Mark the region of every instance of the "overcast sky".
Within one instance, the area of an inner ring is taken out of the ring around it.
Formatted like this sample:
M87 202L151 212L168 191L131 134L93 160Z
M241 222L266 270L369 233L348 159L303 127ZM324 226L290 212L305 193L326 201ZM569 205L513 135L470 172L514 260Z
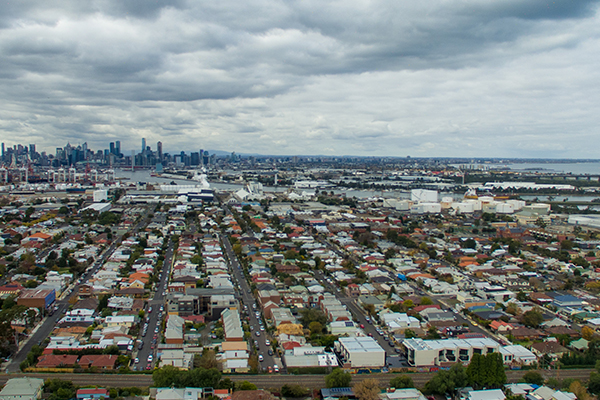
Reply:
M0 4L0 137L7 145L37 143L38 149L54 152L56 147L86 143L94 150L107 148L110 141L121 140L123 150L140 149L143 137L154 150L159 139L166 151L209 149L264 154L409 156L600 158L600 23L598 1L578 0L385 0L284 0L154 1L146 0L48 1L16 0Z

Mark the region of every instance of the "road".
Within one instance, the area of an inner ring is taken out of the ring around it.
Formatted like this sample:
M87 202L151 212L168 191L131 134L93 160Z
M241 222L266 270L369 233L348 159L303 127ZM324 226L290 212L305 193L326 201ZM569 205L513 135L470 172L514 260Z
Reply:
M258 306L255 311L252 305L256 305L256 301L252 293L249 285L241 267L228 239L225 235L221 235L222 242L230 263L230 269L234 277L234 281L238 283L236 287L240 301L242 302L242 309L247 308L247 314L249 318L248 323L251 325L252 341L258 343L257 350L257 354L263 356L263 361L259 363L263 370L269 367L273 367L277 364L281 371L284 369L281 363L277 363L274 356L269 356L268 351L273 349L265 344L265 340L270 339L267 335L266 331L260 331L260 325L259 320L256 315L257 310L259 312L262 320L262 311ZM261 336L255 336L258 331Z
M156 287L153 298L149 302L146 315L146 319L148 322L148 328L146 336L142 337L140 331L140 338L143 342L143 346L141 350L135 347L136 356L140 361L132 367L139 369L147 369L148 365L152 368L156 363L156 350L162 334L161 325L163 318L166 312L160 312L160 307L164 305L164 297L163 293L166 289L171 272L173 261L173 243L169 240L169 245L165 252L165 256L161 273L161 278ZM152 362L148 362L148 357L151 353L153 357ZM156 337L154 346L151 344ZM148 312L151 308L153 312Z
M45 379L59 379L68 380L79 386L88 385L96 385L106 387L149 387L153 385L151 374L122 375L116 374L56 374L46 373L40 374L28 373L26 374L0 374L0 384L5 384L7 380L13 377L21 377L26 376ZM264 374L258 375L234 374L222 376L229 378L233 381L248 381L263 389L279 388L285 384L299 384L308 388L317 389L325 387L325 375L280 375L276 374L268 375ZM399 376L402 374L393 374L361 374L352 376L352 383L354 384L366 379L374 378L379 380L380 384L385 387L393 377ZM560 370L559 379L571 378L583 380L587 380L594 369L576 369L572 370ZM422 387L435 373L412 373L404 375L410 376L417 387ZM517 382L528 370L506 370L507 378L509 383ZM556 377L556 371L538 370L545 378Z

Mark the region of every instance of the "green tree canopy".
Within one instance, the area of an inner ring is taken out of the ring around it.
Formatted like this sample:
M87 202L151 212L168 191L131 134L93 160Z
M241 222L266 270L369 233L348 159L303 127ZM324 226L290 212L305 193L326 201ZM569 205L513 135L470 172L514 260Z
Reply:
M349 387L352 379L352 377L349 373L345 372L340 368L336 368L328 375L325 378L327 388Z
M409 388L413 388L415 387L413 381L411 377L407 375L402 375L395 377L390 380L390 387L397 388L395 389Z
M540 326L540 324L544 321L543 316L538 310L534 309L524 312L522 320L523 324L527 326L532 328L536 328Z
M524 374L522 378L523 382L533 384L539 385L543 385L545 380L541 374L535 371L528 371L528 372Z
M455 393L456 389L465 387L469 382L466 371L462 364L455 364L448 370L442 370L436 373L424 386L424 392L429 393L436 394Z

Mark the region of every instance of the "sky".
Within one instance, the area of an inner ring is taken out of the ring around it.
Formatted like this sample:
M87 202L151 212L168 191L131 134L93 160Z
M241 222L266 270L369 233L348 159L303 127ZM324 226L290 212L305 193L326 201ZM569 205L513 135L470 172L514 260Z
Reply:
M55 148L87 142L90 149L106 149L111 141L120 140L123 151L140 150L142 137L153 148L162 140L164 152L195 151L206 149L276 155L334 155L422 157L600 158L600 31L599 0L424 0L277 0L164 1L142 0L48 1L20 0L0 3L0 140L8 145L36 143L38 151L55 152Z

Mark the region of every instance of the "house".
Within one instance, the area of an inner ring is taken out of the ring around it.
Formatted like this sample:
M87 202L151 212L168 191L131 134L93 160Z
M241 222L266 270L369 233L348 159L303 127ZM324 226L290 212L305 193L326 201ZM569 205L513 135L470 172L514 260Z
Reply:
M564 354L569 352L569 350L561 345L555 340L547 340L549 341L539 342L534 343L530 346L532 351L539 356L545 355L546 354L550 356L553 360L557 360L559 358Z
M541 339L544 335L540 330L524 327L518 327L510 330L510 334L517 340L536 339Z
M271 392L261 389L256 390L251 390L237 391L233 392L232 396L232 400L276 400L276 398Z
M490 327L491 330L499 333L503 333L503 334L508 332L515 327L512 326L512 325L506 322L500 320L496 320L491 322Z
M94 354L96 355L83 355L79 361L79 365L84 369L93 368L101 370L113 370L117 361L118 356L116 355Z
M44 385L44 380L42 379L27 377L15 378L9 379L0 392L0 400L34 400L41 399Z
M96 399L109 398L109 393L107 389L101 388L83 388L77 390L76 394L76 398L80 400L91 399Z
M44 356L41 356L36 366L38 368L53 368L70 367L74 367L78 360L79 356L75 355L59 355L49 354Z

